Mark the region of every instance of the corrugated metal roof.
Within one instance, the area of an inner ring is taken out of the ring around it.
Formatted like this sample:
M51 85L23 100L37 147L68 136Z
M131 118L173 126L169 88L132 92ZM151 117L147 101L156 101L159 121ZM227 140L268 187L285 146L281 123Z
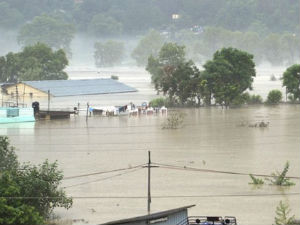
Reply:
M106 94L117 93L133 92L137 91L136 89L128 86L118 81L111 79L85 79L83 80L56 80L34 81L23 81L23 83L47 93L50 89L50 94L57 97L67 96L86 95Z
M169 210L159 212L146 215L142 216L125 219L109 222L101 224L99 225L116 225L129 223L134 222L149 220L155 219L170 215L187 209L196 206L194 205L189 205L187 206L186 206Z

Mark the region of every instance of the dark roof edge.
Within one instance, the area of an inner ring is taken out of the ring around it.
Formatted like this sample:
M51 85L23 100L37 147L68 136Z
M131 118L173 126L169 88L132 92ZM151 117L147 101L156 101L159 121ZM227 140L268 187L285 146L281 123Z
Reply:
M162 217L165 216L176 213L181 211L195 206L196 205L187 205L189 206L185 206L178 208L168 210L159 212L146 215L137 217L133 217L131 218L118 220L105 223L98 225L114 225L123 224L127 223L140 221L142 220L157 219Z

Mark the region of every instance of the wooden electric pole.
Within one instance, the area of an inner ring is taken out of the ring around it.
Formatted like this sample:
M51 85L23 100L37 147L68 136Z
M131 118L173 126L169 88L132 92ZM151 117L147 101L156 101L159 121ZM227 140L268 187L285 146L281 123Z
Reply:
M48 90L48 115L50 112L50 90Z
M148 214L150 214L151 206L150 208L151 200L151 153L152 152L148 151L148 166L147 164L148 170L148 195L147 208Z

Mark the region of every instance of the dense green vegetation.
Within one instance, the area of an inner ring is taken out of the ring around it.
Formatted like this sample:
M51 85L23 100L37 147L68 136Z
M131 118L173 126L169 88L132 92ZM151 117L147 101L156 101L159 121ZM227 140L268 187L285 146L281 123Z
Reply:
M68 78L67 74L62 70L68 65L68 61L65 54L63 50L54 51L49 47L44 44L38 43L36 45L30 46L25 47L22 52L16 53L9 53L5 56L0 57L0 82L15 82L25 80L49 80L66 79Z
M299 64L295 64L288 68L287 69L284 73L283 76L283 86L285 86L288 94L289 94L289 99L293 101L300 100L300 66Z
M287 175L289 168L289 162L287 161L284 166L283 170L281 172L277 171L271 174L272 176L272 178L270 179L268 179L272 185L285 186L291 186L296 184L292 182L291 183L290 178L287 177Z
M112 1L102 0L51 0L26 0L22 1L16 0L0 0L0 29L19 31L18 41L22 46L42 42L56 49L63 48L71 56L70 43L75 33L83 33L101 40L111 38L125 39L129 37L140 42L132 53L132 57L137 61L137 65L142 66L146 65L147 59L151 54L155 57L164 40L186 46L187 58L201 64L211 57L218 50L224 47L232 47L246 51L254 55L254 60L257 64L267 60L274 65L293 64L299 59L300 38L298 1L289 0L257 0L247 1L225 0L153 0L149 1L131 0L116 0ZM141 37L150 31L148 30L157 30L157 35Z
M257 31L260 33L296 32L298 28L298 18L299 12L298 1L288 0L284 1L280 0L259 0L247 1L225 0L154 0L150 1L130 0L116 0L112 1L102 0L86 0L82 1L66 0L25 0L21 1L17 0L0 0L0 16L6 19L1 20L1 27L12 27L17 25L21 26L35 17L44 13L51 14L55 14L60 13L68 20L72 21L80 31L88 31L91 25L99 15L105 16L106 19L113 20L117 23L108 23L113 27L122 27L122 32L126 34L134 34L146 31L152 28L162 30L172 26L178 29L190 28L196 25L201 26L220 26L230 30L251 31ZM173 14L178 14L179 18L175 21L171 19Z
M282 94L280 90L271 90L268 94L266 102L268 104L279 104L282 99Z
M58 170L57 162L49 163L47 160L40 165L36 166L28 163L24 164L20 163L15 153L15 149L10 145L7 137L0 136L0 217L0 225L29 225L36 225L43 224L44 220L50 216L54 208L59 207L70 208L72 205L72 199L67 197L63 189L58 187L60 184L63 177L62 171Z
M215 103L223 106L240 105L252 101L260 101L259 97L252 97L248 94L244 93L247 89L252 89L253 78L256 74L252 55L237 49L229 48L224 48L216 52L212 60L207 61L204 65L204 71L200 71L191 60L187 60L185 56L185 47L172 43L165 43L162 47L157 57L149 56L148 63L146 69L151 75L152 81L156 90L168 96L170 102L181 105L210 104L212 99Z
M280 201L278 206L276 208L275 214L276 212L275 221L275 225L290 225L297 224L295 220L295 215L291 216L290 217L291 210L289 205L287 201L283 202L284 201Z
M124 47L124 43L115 41L108 41L104 43L100 42L96 42L94 46L95 50L94 56L95 60L95 63L97 67L113 66L117 64L120 64L124 58L125 51Z
M156 31L152 30L146 34L147 35L141 38L141 39L132 53L132 58L134 58L135 59L138 66L144 66L148 63L147 62L149 56L154 56L156 57L158 55L159 51L162 46L164 42L164 38Z
M19 43L24 46L33 45L40 42L46 44L51 47L57 49L63 49L67 52L70 52L70 44L75 32L73 25L64 22L61 18L57 17L53 17L43 14L43 15L35 17L32 22L28 23L21 27L18 38Z

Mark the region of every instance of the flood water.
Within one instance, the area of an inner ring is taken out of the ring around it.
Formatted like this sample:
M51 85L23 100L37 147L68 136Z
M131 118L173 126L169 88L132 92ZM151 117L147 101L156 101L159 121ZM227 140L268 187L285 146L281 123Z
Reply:
M281 189L267 184L258 189L250 185L250 176L187 170L187 167L212 170L259 174L270 174L276 170L281 171L286 161L290 162L289 176L300 176L300 105L282 105L274 107L256 106L225 110L217 107L193 109L177 109L185 114L184 125L181 129L173 130L161 129L166 116L160 115L132 117L90 117L86 120L84 113L67 120L39 121L34 123L1 125L0 133L10 137L12 145L17 147L17 153L22 161L29 161L40 164L46 158L52 161L57 160L66 177L130 167L147 163L148 151L151 151L152 162L178 166L182 168L158 167L151 169L152 211L165 210L192 204L197 205L189 210L189 215L199 215L236 216L239 224L252 225L274 223L275 210L280 200L289 202L293 214L300 218L299 180L294 180L295 186ZM83 219L90 224L98 224L114 220L147 214L147 168L128 170L64 180L62 185L69 196L74 196L74 204L71 210L57 209L56 213L63 219ZM121 81L138 89L138 93L95 96L87 96L51 99L51 104L58 106L88 102L95 105L113 105L127 103L131 101L137 104L155 97L155 93L152 89L149 76L141 70L116 72L102 72L108 77L113 73L119 76ZM280 81L270 82L269 71L256 78L253 90L264 97L269 89L280 88ZM251 128L247 126L237 126L242 122L255 123L263 120L270 123L269 128ZM100 76L98 72L70 72L70 76L75 79ZM281 71L277 71L279 77Z

